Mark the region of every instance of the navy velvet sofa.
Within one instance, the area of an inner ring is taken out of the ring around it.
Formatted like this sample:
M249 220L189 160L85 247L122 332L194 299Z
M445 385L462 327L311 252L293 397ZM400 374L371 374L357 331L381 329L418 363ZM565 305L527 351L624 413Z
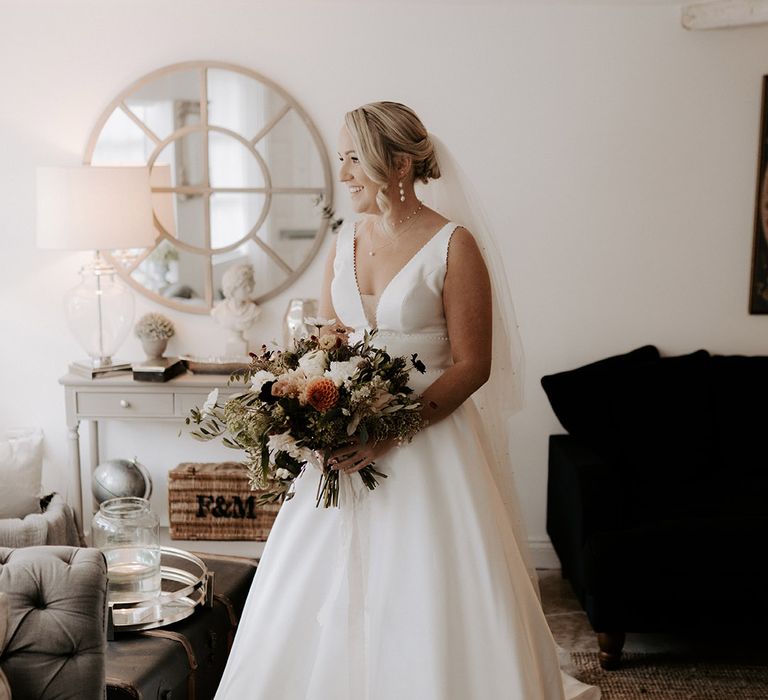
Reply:
M716 356L702 350L684 356L662 357L654 346L645 346L629 353L542 378L542 385L558 418L569 434L550 436L547 508L547 530L567 577L598 635L602 665L606 668L618 667L626 632L748 630L768 621L768 559L763 554L768 535L768 357Z

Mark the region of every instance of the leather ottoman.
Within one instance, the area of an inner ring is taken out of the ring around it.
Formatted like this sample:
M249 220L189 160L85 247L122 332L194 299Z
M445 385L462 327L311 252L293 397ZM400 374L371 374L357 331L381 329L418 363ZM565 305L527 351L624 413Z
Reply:
M224 670L235 632L257 565L256 559L197 553L214 574L214 604L212 608L199 607L190 617L162 628L140 632L117 632L113 641L108 642L106 664L107 700L207 700L213 697Z

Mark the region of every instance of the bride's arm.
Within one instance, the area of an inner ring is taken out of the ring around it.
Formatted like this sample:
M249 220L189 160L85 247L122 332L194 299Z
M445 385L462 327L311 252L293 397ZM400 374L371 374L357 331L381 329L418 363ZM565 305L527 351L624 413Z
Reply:
M488 380L491 368L492 350L492 299L490 277L474 237L465 228L458 228L452 235L448 251L447 271L443 291L443 301L453 362L423 393L422 417L429 423L434 423L451 413Z
M443 292L443 300L453 362L424 392L421 413L426 422L433 423L450 414L489 379L492 351L492 299L490 277L474 238L466 229L458 228L452 235L448 253L447 270ZM339 448L331 453L330 466L352 473L375 461L397 444L396 440L391 439L359 447Z

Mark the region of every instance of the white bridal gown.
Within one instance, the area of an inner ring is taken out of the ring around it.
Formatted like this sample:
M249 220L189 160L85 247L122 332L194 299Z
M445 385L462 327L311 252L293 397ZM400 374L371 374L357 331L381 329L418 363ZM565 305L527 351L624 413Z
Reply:
M411 442L389 451L375 466L388 475L372 493L365 489L358 474L341 474L341 508L315 508L319 471L309 467L297 481L295 496L282 506L266 544L216 698L226 700L596 700L601 692L560 672L556 648L489 471L477 410L471 398L447 417L417 434ZM449 240L456 225L448 224L423 246L384 289L369 319L354 275L354 227L346 224L338 233L332 292L333 304L340 321L358 330L378 326L374 342L396 355L417 352L427 367L426 375L412 370L410 385L423 392L452 361L441 299Z

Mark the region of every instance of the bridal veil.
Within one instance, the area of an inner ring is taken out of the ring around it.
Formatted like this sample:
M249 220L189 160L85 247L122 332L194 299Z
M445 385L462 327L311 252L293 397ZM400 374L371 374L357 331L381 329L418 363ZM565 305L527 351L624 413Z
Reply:
M523 406L523 350L507 274L499 246L474 188L462 169L444 143L435 134L430 134L441 175L426 185L417 183L417 196L426 204L450 220L462 225L472 233L480 249L491 279L493 300L492 367L489 380L473 394L472 398L478 410L493 458L491 467L494 480L506 507L514 531L517 544L535 589L538 595L538 580L528 544L527 533L514 480L514 472L509 446L509 418Z

